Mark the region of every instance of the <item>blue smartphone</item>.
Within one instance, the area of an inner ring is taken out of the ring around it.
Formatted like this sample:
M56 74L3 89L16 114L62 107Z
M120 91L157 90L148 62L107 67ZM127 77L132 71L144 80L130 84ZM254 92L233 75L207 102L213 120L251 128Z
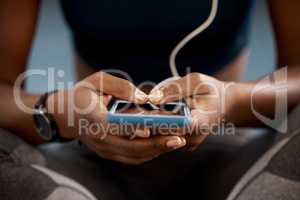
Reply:
M184 102L179 102L169 103L162 105L155 106L148 103L141 105L136 104L121 100L117 100L112 106L108 114L107 119L108 123L124 125L133 125L152 126L150 127L159 126L173 127L181 128L191 124L192 120L189 108Z

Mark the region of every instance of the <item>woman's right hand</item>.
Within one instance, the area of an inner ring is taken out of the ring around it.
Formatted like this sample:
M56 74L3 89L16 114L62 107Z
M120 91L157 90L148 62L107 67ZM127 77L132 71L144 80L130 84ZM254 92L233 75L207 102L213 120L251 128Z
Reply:
M133 85L129 81L116 77L104 72L98 72L90 76L79 82L70 90L60 91L49 96L48 101L48 111L52 113L58 125L60 136L64 138L76 139L77 138L102 157L108 159L128 164L139 164L152 159L164 153L181 147L185 145L185 139L177 136L150 137L150 130L146 128L137 128L126 126L122 127L106 123L107 106L112 97L140 104L145 103L148 99L147 95ZM123 136L131 136L133 135L139 137L131 140Z

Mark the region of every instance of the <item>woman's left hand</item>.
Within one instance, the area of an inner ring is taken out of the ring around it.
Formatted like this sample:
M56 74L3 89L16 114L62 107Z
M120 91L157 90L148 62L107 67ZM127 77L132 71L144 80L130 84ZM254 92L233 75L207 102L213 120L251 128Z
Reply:
M233 110L233 108L238 100L238 96L239 96L234 83L220 81L212 77L198 73L191 73L179 79L167 82L155 88L150 92L149 99L153 104L163 104L169 102L185 99L191 110L192 118L192 125L181 131L180 135L185 133L187 141L187 150L195 150L204 140L208 134L226 134L223 125L227 122L227 118ZM234 128L233 123L230 128ZM231 129L230 135L234 129Z

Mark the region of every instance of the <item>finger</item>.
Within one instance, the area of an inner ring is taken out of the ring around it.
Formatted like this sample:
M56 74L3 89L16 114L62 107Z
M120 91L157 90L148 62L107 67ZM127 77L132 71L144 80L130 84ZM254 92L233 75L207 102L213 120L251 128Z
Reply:
M132 139L133 139L137 137L142 138L149 138L150 136L150 129L148 128L141 128L137 127L134 132L134 134L129 138Z
M206 135L206 136L210 134L211 132L211 127L210 120L209 116L206 115L201 112L203 111L200 111L197 109L191 111L192 119L192 125L191 123L192 129L192 135L196 135L197 136L201 134L202 135Z
M89 115L85 116L94 122L98 122L103 124L104 125L103 123L106 123L106 120L108 111L106 106L107 106L111 98L111 96L105 95L100 95L92 91L88 91L90 92L90 97L92 100L90 101L94 101L95 106L94 108ZM80 97L83 98L85 97Z
M183 136L187 133L185 128L160 128L154 131L158 133L158 135L169 136Z
M106 120L107 118L106 117L108 112L106 106L105 106L108 102L110 97L112 96L102 95L98 96L92 91L88 91L93 94L92 95L96 102L97 100L98 102L98 106L94 109L92 113L89 117L94 122L98 122L101 127L101 132L105 132L107 134L109 133L113 135L118 135L118 133L125 132L126 134L121 135L123 136L127 136L133 139L137 137L142 138L146 138L150 136L150 132L149 128L143 127L136 127L125 125L124 126L115 124L107 124ZM101 98L105 98L107 100L101 100Z
M108 134L119 136L123 136L127 138L126 139L145 138L151 137L150 136L150 129L146 127L141 127L131 126L126 124L122 125L114 124L107 124L107 129L106 129Z
M186 145L186 141L183 137L173 136L165 136L142 139L128 140L128 139L116 136L108 135L104 140L106 144L110 145L115 149L111 150L113 151L117 154L129 157L134 157L138 158L145 157L154 157L166 152L172 151L172 150L180 148Z
M209 124L209 117L207 113L201 109L192 109L191 111L192 123L193 125L204 124Z
M81 136L80 139L80 141L84 144L91 150L101 157L105 159L108 159L114 155L109 151L109 149L104 146L106 145L99 145L99 141L95 138L88 136Z
M185 97L186 97L198 94L203 94L207 93L211 90L210 88L214 82L214 79L210 77L197 73L191 73L180 79L167 82L159 88L157 88L152 91L151 92L148 97L151 102L155 104L160 104L173 101L180 100Z
M143 163L150 160L154 159L157 155L135 154L139 152L138 150L134 153L125 149L125 148L118 146L119 143L117 142L118 136L107 135L107 137L103 139L97 138L91 139L88 141L84 143L88 145L89 145L91 149L97 153L100 157L107 159L112 160L126 164L129 164L134 165ZM121 136L120 139L124 140ZM126 139L125 140L130 141L131 140ZM114 145L110 144L114 142ZM110 142L108 144L108 141L112 141ZM92 145L88 144L92 143Z
M169 148L175 149L180 148L186 145L186 141L185 138L176 136L171 136L173 137L169 137L166 143L166 146ZM162 139L162 138L163 137L159 138ZM165 150L168 151L168 150L169 149Z
M85 88L73 88L71 91L72 98L72 102L68 102L68 106L64 106L68 109L72 108L73 116L76 123L76 127L80 129L82 128L82 124L88 125L92 124L89 122L97 122L101 123L105 121L108 112L105 103L107 103L109 99L107 96L100 95L96 92L92 90Z
M108 105L112 99L112 95L103 95L103 103L105 106L109 106Z
M194 98L190 97L186 97L185 100L186 103L190 109L195 109L196 108L196 104L195 106L196 102L195 103L196 100Z
M127 80L113 76L107 73L103 72L97 72L86 78L82 81L79 83L82 85L101 92L107 94L108 94L121 99L136 103L141 104L145 103L148 99L146 94L139 89L135 87L132 83Z
M94 138L95 139L92 138L82 137L81 140L89 149L93 151L99 156L104 159L116 161L124 164L135 165L143 163L154 158L149 157L141 158L133 158L120 155L113 153L110 148L105 144L99 145L99 141L98 141Z

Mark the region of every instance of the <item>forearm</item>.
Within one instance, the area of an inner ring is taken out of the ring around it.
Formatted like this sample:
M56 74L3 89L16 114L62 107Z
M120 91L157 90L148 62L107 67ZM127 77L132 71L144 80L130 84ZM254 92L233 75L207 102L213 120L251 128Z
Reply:
M0 104L0 124L1 128L4 128L10 130L17 135L25 140L30 143L37 144L44 142L39 136L36 131L31 113L24 112L18 105L18 103L14 98L13 89L12 85L0 83L0 88L1 99ZM35 95L24 92L26 91L21 91L20 95L21 99L20 98L21 102L29 108L33 108L36 102L40 95Z
M232 110L227 117L229 121L233 122L236 126L248 127L259 126L263 126L263 123L259 120L255 114L254 110L262 115L272 119L274 115L276 101L276 97L278 98L287 96L287 105L279 105L280 107L287 106L288 110L292 109L296 104L300 102L300 66L292 66L287 69L286 77L284 72L278 76L274 76L270 75L264 78L257 81L244 83L237 83L232 86L231 89L236 90L235 105ZM258 88L265 88L258 91L254 91Z

